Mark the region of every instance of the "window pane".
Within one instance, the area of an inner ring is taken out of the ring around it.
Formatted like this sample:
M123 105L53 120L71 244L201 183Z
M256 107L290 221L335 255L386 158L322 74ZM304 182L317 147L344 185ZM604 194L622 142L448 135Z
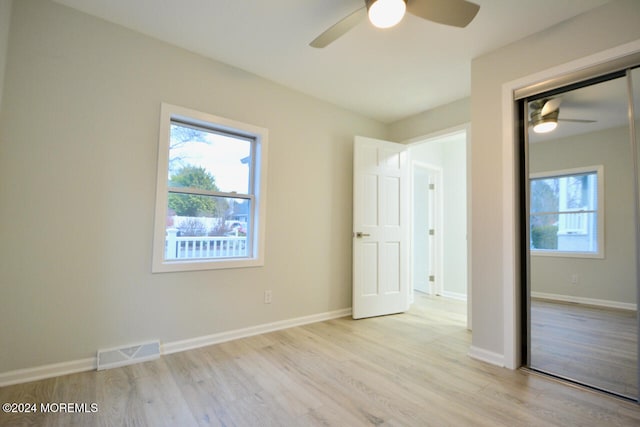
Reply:
M168 197L167 231L165 245L165 260L183 259L205 259L250 257L250 231L248 225L248 221L250 213L250 200L186 194L170 193Z
M531 212L557 212L559 209L559 195L558 180L554 178L550 178L546 179L531 179Z
M584 252L593 253L598 252L597 217L597 213L593 212L573 212L569 213L530 215L530 245L532 250L552 250L560 252Z
M593 212L588 213L584 212L576 213L561 214L559 218L558 237L558 251L571 252L598 252L597 219L597 214Z
M585 174L580 174L537 179L531 179L531 212L559 212L581 210L597 210L597 182L595 173L589 173Z
M596 191L594 178L596 174L581 174L562 177L559 179L560 211L577 210L591 210L596 209Z
M532 215L530 221L530 239L531 249L558 250L558 214L550 214L548 215Z
M185 187L230 193L235 192L247 195L250 191L251 140L230 135L223 135L209 130L172 123L171 128L169 155L169 167L168 186L173 187Z

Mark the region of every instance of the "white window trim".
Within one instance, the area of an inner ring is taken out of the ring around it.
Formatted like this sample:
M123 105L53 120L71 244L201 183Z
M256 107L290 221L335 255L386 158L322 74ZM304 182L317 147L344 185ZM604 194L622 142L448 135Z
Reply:
M152 267L152 273L206 270L251 267L259 267L264 265L266 215L268 129L162 102L160 118L158 151L156 197ZM188 260L164 260L168 193L168 182L167 178L169 159L170 129L171 120L180 120L207 128L211 128L250 137L255 140L254 189L255 203L253 225L252 256L247 258Z
M533 173L529 175L529 179L552 178L570 175L576 175L595 172L597 177L597 207L596 211L597 215L597 240L598 250L594 252L560 251L558 250L530 249L531 256L552 257L589 258L594 258L603 259L605 256L605 218L605 194L604 187L605 189L604 165L595 165L561 170Z

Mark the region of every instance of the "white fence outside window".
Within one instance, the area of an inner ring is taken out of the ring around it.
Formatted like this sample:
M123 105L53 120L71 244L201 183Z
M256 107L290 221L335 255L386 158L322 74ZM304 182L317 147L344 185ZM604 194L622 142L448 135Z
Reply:
M247 236L178 236L178 229L168 229L166 238L165 255L165 260L188 259L234 258L247 257Z

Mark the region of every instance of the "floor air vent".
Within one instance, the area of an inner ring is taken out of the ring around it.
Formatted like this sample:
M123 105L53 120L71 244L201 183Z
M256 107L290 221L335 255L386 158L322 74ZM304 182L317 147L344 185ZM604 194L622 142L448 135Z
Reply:
M126 347L112 349L98 350L97 357L97 370L101 370L124 366L151 360L156 359L160 357L160 345L159 341L155 341L142 344L139 344Z

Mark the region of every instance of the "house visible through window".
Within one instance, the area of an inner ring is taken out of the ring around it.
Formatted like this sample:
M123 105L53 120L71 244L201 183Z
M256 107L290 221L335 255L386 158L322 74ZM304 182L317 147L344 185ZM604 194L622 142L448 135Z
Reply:
M158 181L154 251L154 272L222 268L262 265L262 251L264 235L264 179L267 130L163 103L159 150Z
M601 165L587 168L574 169L566 171L537 174L530 178L530 245L532 254L543 255L595 256L602 256L603 222L604 216L602 207L603 191Z

